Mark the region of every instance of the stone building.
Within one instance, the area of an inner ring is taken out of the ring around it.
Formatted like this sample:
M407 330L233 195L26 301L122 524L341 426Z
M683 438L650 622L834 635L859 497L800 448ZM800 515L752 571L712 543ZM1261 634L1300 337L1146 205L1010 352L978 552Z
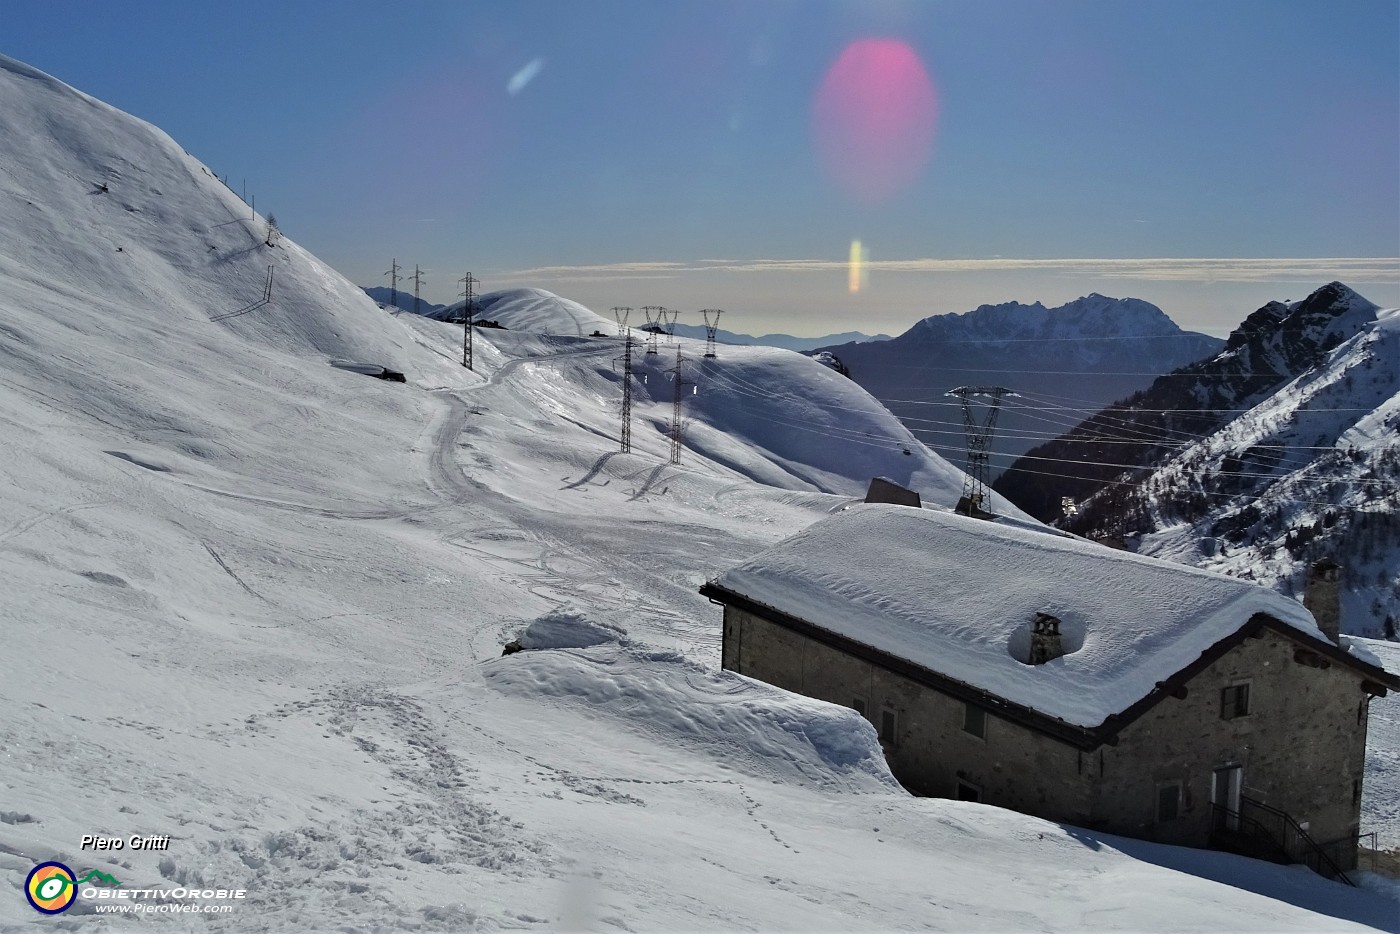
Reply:
M1109 549L1042 529L886 505L861 504L834 515L705 584L700 592L724 607L722 667L801 693L854 708L874 725L893 774L914 793L989 803L1086 828L1181 845L1222 847L1278 861L1305 862L1332 877L1355 865L1369 700L1400 686L1400 679L1325 636L1299 603L1249 582Z

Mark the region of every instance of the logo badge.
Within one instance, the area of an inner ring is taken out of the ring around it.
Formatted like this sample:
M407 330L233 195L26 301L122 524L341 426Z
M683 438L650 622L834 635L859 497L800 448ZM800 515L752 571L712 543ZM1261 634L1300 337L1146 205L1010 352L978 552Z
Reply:
M69 908L78 895L75 873L64 864L57 862L44 862L35 866L28 875L25 886L26 899L37 911L47 914L58 914Z

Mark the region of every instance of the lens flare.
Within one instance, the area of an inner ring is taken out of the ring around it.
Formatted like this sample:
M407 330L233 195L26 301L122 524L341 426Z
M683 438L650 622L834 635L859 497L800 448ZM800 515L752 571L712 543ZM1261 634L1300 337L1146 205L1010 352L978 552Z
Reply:
M854 239L851 244L849 258L848 284L850 293L857 294L865 284L868 270L865 265L866 251L859 239Z
M813 101L812 122L815 146L825 168L842 188L862 203L880 203L900 192L920 176L931 153L938 110L935 88L920 58L908 44L898 39L867 38L854 41L845 48L827 72Z

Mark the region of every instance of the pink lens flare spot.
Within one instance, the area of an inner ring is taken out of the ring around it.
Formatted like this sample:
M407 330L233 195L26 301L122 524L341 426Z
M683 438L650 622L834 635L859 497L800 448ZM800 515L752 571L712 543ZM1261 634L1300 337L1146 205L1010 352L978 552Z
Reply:
M934 86L919 56L907 43L896 39L864 38L848 44L827 72L814 99L812 124L816 148L823 165L838 184L859 201L870 204L883 202L907 187L919 177L931 154L939 106Z

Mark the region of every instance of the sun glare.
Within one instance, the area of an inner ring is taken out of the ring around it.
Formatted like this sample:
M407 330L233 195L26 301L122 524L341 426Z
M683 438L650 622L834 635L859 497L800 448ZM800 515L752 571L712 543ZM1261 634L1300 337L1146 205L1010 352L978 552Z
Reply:
M865 265L866 251L859 239L854 239L850 245L848 281L850 293L854 294L859 293L866 281L867 271Z

